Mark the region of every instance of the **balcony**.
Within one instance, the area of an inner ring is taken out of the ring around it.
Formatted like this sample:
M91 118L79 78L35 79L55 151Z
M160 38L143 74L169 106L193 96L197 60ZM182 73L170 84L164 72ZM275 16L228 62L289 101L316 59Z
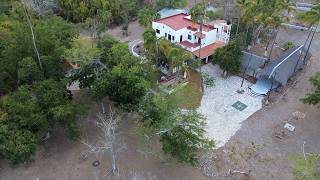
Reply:
M198 50L200 48L200 44L198 43L192 43L188 41L183 41L177 44L179 45L185 49L191 52Z

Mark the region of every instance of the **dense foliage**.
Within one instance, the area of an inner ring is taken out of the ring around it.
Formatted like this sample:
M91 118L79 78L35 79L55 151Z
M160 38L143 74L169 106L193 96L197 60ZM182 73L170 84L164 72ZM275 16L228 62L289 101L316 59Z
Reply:
M188 2L187 0L156 0L156 4L159 9L164 8L181 8L187 6Z
M40 80L43 78L51 78L58 79L64 76L64 69L62 56L65 48L70 47L71 40L78 35L77 31L73 27L73 26L67 23L61 18L54 16L46 17L41 19L33 19L33 21L37 47L39 51L43 67L43 71L37 70L38 63L33 49L31 32L24 20L24 16L18 12L11 15L1 15L0 18L0 75L0 93L7 93L17 88L20 84L29 83L35 80Z
M213 56L213 59L212 63L214 64L218 64L220 67L224 72L237 73L240 71L241 59L243 54L242 51L241 47L238 43L234 42L230 42L230 43L223 47L216 50Z
M152 23L152 21L156 20L160 18L158 13L156 13L156 11L148 7L146 7L142 9L138 12L138 20L140 24L141 25L145 27L151 27Z
M307 95L303 100L303 102L311 105L319 105L320 101L320 73L317 73L316 75L310 78L310 80L314 86L315 89L313 93L307 94Z
M96 46L96 45L93 41L93 40L88 37L79 37L72 40L71 48L65 50L65 54L64 56L67 61L78 65L83 65L88 63L88 61L92 61L94 59L99 57L101 52L100 51Z
M66 89L68 81L64 79L65 73L65 68L63 56L66 49L72 47L72 40L78 36L78 31L70 24L66 22L61 18L53 15L49 16L37 16L22 4L18 2L13 3L7 2L8 8L5 12L1 8L0 21L0 93L1 97L0 106L0 154L6 158L12 163L17 163L29 160L35 152L38 144L42 138L46 137L57 124L63 127L70 138L76 140L79 136L79 130L76 121L79 112L85 112L81 105L71 101L72 97L71 93ZM39 53L39 58L37 55L37 50Z
M205 149L212 148L214 144L213 141L208 140L205 136L205 119L199 114L194 110L187 113L181 113L176 116L176 125L170 130L166 132L161 135L160 140L162 144L164 152L170 154L175 157L179 160L183 161L188 162L194 165L197 163L196 154L198 149Z
M152 67L146 63L142 64L140 59L131 55L127 44L119 42L108 36L107 36L98 41L98 48L101 53L101 57L96 60L88 62L83 64L80 69L73 74L73 80L80 80L80 87L84 88L86 87L91 88L93 95L96 100L100 100L107 96L118 105L117 106L125 110L130 111L135 110L143 97L144 97L150 86L150 82L148 80L152 73Z
M88 0L58 0L59 4L62 9L61 14L68 20L75 22L85 22L86 19L91 18L97 18L98 22L102 24L106 25L110 23L115 24L119 24L124 22L128 18L136 17L140 6L143 4L143 1L137 0L92 0L94 1Z
M208 149L214 147L214 142L206 138L204 129L205 125L205 119L196 110L192 110L187 112L182 112L178 107L178 103L177 94L170 95L158 94L154 95L150 93L141 104L139 113L141 117L141 121L147 128L151 128L153 133L160 135L160 140L162 144L162 148L164 152L171 155L181 161L188 162L195 165L197 161L197 151L201 149Z
M70 93L65 89L66 85L66 81L58 81L50 79L50 80L39 81L29 86L20 86L18 90L4 97L0 109L0 153L7 158L13 163L16 163L28 160L35 152L37 144L45 135L57 123L61 125L66 130L67 134L71 139L75 139L79 137L79 130L76 123L76 119L78 112L83 112L82 107L70 101Z

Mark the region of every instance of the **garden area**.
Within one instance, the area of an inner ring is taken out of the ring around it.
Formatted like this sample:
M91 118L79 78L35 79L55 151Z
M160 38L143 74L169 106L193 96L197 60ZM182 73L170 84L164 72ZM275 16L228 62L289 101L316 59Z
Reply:
M182 88L178 94L178 99L180 100L179 105L180 108L185 109L190 109L197 108L200 106L202 97L203 96L201 80L201 77L200 73L194 70L189 70L189 74L188 83L183 87Z

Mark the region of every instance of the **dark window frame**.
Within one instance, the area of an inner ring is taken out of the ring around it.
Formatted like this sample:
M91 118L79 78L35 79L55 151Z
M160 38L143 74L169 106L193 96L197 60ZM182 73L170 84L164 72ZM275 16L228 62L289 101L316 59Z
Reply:
M192 37L189 33L188 36L188 40L192 40Z

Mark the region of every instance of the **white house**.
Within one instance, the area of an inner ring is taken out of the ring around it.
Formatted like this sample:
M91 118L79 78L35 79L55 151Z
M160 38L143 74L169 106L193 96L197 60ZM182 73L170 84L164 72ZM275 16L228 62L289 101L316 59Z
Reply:
M155 31L158 38L163 37L172 42L179 45L192 53L195 57L200 58L207 63L209 56L211 56L217 48L224 46L229 41L230 35L231 25L224 20L218 20L208 23L204 23L202 27L202 34L200 31L200 24L192 22L190 15L184 13L180 13L175 15L160 19L156 21L152 22L152 26ZM201 50L200 47L200 42L201 44Z

